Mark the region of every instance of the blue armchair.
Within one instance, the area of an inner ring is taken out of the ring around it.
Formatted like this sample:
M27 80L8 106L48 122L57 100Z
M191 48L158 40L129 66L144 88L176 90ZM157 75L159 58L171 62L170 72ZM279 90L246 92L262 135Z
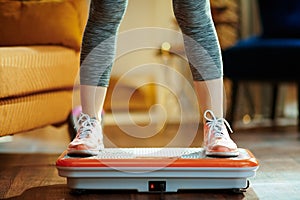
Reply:
M300 131L300 43L300 0L257 0L261 23L261 33L239 41L233 46L223 50L224 76L232 81L232 87L231 106L228 112L228 121L233 122L236 109L239 83L242 81L262 81L272 83L273 95L271 105L271 111L270 118L273 119L276 117L276 107L278 91L278 85L282 82L296 82L298 90L298 127Z

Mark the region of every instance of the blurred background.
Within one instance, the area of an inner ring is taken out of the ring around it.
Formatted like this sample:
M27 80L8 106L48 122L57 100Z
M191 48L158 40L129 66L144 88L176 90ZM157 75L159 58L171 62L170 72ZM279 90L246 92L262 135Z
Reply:
M162 35L155 36L155 42L158 49L143 49L129 52L117 58L112 74L112 82L105 106L107 112L106 123L114 123L109 116L111 108L110 101L114 83L119 81L121 76L125 87L139 87L130 102L130 108L132 116L139 113L137 120L143 121L148 119L147 114L143 117L142 113L149 110L152 105L157 103L162 104L167 115L167 121L174 124L180 120L180 110L177 98L185 95L188 102L190 93L189 88L184 88L179 76L173 76L161 69L157 69L153 67L149 63L166 65L176 71L182 74L187 80L191 80L189 69L186 60L182 55L184 52L184 47L182 41L177 35L170 31L161 31ZM222 50L225 50L233 45L241 39L260 33L261 29L261 24L259 18L258 9L256 1L226 0L211 0L212 12ZM270 116L272 92L270 84L258 82L243 82L238 90L240 90L234 115L234 126L240 128L258 126L271 126ZM171 1L148 0L130 0L126 14L120 28L120 34L126 34L127 31L143 28L154 27L164 28L168 30L180 31L173 14ZM286 125L296 124L297 113L297 92L295 84L291 83L284 83L279 86L278 102L276 109L276 121L277 125ZM173 92L163 87L157 85L150 87L146 84L141 88L139 79L162 82L171 87ZM230 107L231 100L230 97L231 93L230 88L231 81L225 77L226 108ZM146 63L149 64L147 73L126 73L127 72ZM123 40L118 43L121 46L129 45ZM119 113L122 114L122 106L118 106ZM167 53L163 50L169 50L174 53ZM119 102L118 105L125 105ZM160 116L160 112L155 113ZM130 40L126 42L134 42Z

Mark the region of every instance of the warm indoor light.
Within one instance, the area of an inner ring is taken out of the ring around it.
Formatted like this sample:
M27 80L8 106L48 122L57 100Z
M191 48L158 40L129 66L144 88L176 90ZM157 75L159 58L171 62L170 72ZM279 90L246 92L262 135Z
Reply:
M251 122L251 118L250 115L247 114L243 116L243 123L245 124L249 124Z

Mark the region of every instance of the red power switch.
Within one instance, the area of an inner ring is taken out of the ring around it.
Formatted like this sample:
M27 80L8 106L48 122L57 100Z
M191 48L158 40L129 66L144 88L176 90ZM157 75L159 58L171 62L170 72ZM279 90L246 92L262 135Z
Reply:
M148 183L148 187L149 191L156 192L161 192L166 191L166 181L149 181Z

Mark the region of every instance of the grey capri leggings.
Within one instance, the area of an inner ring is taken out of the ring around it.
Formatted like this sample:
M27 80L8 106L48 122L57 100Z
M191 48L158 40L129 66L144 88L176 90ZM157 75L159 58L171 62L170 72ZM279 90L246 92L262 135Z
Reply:
M91 0L89 15L83 38L81 52L80 85L87 85L108 87L112 67L115 56L116 44L116 37L119 26L127 7L127 0ZM195 81L201 81L221 78L223 74L223 70L220 47L213 21L212 19L209 0L173 0L173 10L177 21L183 34L186 54L189 61L191 72ZM96 47L100 44L101 48Z

